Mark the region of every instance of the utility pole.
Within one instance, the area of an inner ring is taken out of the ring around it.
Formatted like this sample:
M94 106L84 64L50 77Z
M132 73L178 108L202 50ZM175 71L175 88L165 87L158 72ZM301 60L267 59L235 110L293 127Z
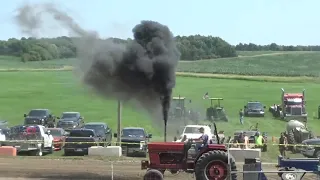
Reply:
M117 115L117 145L120 146L121 146L121 123L122 115L121 117L122 113L122 104L120 100L118 100Z

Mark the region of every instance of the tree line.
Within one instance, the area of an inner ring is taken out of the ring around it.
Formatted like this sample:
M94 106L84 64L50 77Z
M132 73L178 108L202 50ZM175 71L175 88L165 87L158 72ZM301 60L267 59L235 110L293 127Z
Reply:
M295 46L291 45L287 46L281 45L277 45L276 43L272 43L268 45L259 45L252 43L247 44L245 43L240 43L234 47L238 51L320 51L320 46L316 45L310 46L312 45L307 46L303 46L299 45Z
M181 53L181 59L193 61L193 60L222 58L231 57L237 57L237 51L320 51L320 46L284 46L273 43L269 45L257 45L252 43L246 44L241 43L235 46L231 45L227 42L219 37L195 35L190 36L176 36L177 46ZM43 38L39 39L31 38L20 38L22 39L11 38L6 41L0 41L0 55L19 56L23 62L32 61L42 61L55 59L72 58L76 57L77 49L74 43L77 39L64 36L60 37L54 38ZM126 39L110 38L105 40L111 40L116 43L121 43L126 44L133 39Z

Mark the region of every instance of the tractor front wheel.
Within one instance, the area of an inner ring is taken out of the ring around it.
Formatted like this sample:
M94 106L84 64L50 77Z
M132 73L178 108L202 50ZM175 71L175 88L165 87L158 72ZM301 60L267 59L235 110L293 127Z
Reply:
M228 155L226 152L217 150L218 151L210 151L206 153L205 153L200 157L196 163L195 168L195 172L196 180L203 180L207 179L224 180L226 179L235 180L237 179L237 174L234 172L230 173L229 171L228 160L230 157L230 162L231 170L232 171L236 171L236 166L234 158L232 156L228 157Z
M149 169L144 176L144 178L142 179L147 180L162 180L164 179L164 175L159 170L153 169Z

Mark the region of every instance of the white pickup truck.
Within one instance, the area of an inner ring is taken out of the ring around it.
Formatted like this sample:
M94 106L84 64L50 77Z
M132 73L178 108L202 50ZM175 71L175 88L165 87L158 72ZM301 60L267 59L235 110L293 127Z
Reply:
M5 140L6 142L6 137L1 128L0 131L0 146Z
M13 146L17 148L17 152L19 153L24 152L28 152L29 155L38 156L42 156L44 152L49 154L53 152L54 148L53 143L53 137L50 133L50 130L47 130L44 126L40 125L36 125L32 126L18 126L12 127L10 136L9 137L7 145Z
M204 128L204 133L208 135L210 139L212 139L214 135L211 130L210 126L206 125L188 125L186 126L185 126L183 131L181 135L177 141L175 142L180 142L182 141L184 136L186 136L186 140L191 139L198 139L200 138L202 134L199 131L199 130L201 127Z

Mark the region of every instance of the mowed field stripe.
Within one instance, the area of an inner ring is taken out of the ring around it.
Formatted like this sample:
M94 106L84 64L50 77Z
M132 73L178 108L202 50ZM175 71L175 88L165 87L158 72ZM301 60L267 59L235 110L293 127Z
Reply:
M252 76L248 75L226 74L218 74L204 73L182 72L176 72L176 76L187 77L205 78L222 79L229 79L240 80L255 81L276 82L286 82L291 83L289 82L300 83L313 82L318 83L320 82L320 78L318 77L314 77L300 76L292 77L270 76ZM72 71L74 67L70 66L64 66L66 67L58 68L41 68L37 69L31 68L20 68L4 69L0 69L0 72L20 72L18 71L25 72L36 72L57 71Z

